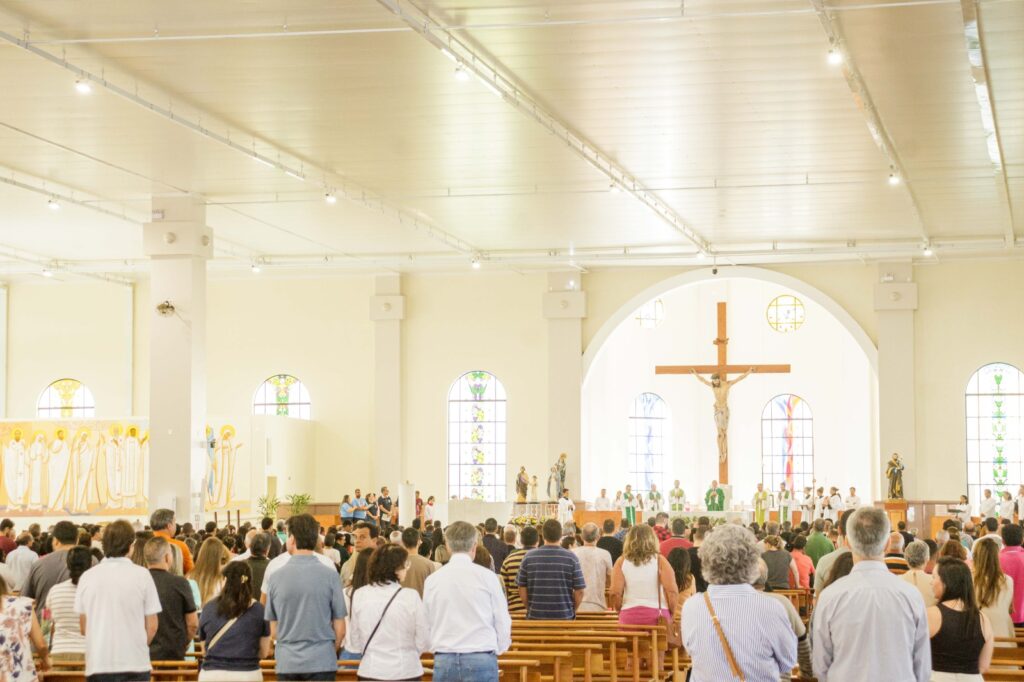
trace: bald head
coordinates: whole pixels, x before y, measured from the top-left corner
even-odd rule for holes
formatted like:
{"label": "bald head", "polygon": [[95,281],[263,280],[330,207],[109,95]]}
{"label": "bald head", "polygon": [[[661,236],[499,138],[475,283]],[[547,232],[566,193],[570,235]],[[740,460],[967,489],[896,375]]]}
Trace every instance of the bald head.
{"label": "bald head", "polygon": [[889,539],[886,551],[888,553],[902,553],[904,548],[904,537],[898,532],[893,532],[889,535]]}

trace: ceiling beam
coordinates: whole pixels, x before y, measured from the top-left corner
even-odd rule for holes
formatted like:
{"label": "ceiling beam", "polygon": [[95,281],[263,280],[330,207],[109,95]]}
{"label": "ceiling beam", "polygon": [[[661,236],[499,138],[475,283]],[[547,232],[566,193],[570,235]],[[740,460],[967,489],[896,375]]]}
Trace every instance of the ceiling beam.
{"label": "ceiling beam", "polygon": [[[0,44],[6,43],[47,61],[71,73],[76,79],[86,81],[126,100],[153,114],[178,125],[264,165],[387,216],[400,224],[466,255],[480,254],[481,249],[412,212],[392,204],[373,191],[329,169],[320,167],[246,131],[236,130],[213,114],[189,105],[162,89],[133,77],[127,86],[114,81],[112,74],[116,68],[104,69],[101,73],[92,72],[69,61],[65,55],[54,54],[32,43],[28,35],[24,39],[0,30]],[[140,89],[146,91],[147,97],[140,94]],[[96,54],[95,59],[104,59]]]}
{"label": "ceiling beam", "polygon": [[856,106],[862,111],[871,136],[888,161],[890,172],[895,174],[908,193],[922,238],[927,246],[930,239],[920,208],[920,203],[917,197],[910,177],[872,99],[871,95],[846,45],[841,28],[833,15],[834,10],[825,7],[824,0],[811,0],[811,4],[814,9],[828,41],[830,49],[835,50],[842,56],[842,68],[844,76]]}
{"label": "ceiling beam", "polygon": [[489,89],[510,105],[536,122],[566,144],[569,149],[607,177],[613,184],[634,197],[703,253],[713,252],[713,246],[690,226],[687,221],[632,174],[600,149],[595,143],[583,136],[546,108],[512,76],[510,71],[494,59],[486,56],[449,30],[412,2],[395,0],[377,0],[380,4],[404,21],[429,43],[458,66],[469,71]]}
{"label": "ceiling beam", "polygon": [[1015,223],[1010,191],[1008,184],[1004,151],[991,83],[982,23],[982,12],[979,0],[961,0],[961,12],[963,19],[965,41],[969,66],[980,111],[982,124],[986,136],[987,152],[992,164],[998,193],[1002,195],[1005,202],[1007,220],[1005,234],[1007,248],[1013,248],[1015,243]]}

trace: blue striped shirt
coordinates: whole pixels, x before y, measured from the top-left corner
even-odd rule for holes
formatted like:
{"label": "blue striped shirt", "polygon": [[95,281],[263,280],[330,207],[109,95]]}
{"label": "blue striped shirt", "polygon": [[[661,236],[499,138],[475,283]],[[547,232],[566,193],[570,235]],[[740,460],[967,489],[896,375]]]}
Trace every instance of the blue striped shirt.
{"label": "blue striped shirt", "polygon": [[520,587],[526,587],[528,600],[527,619],[571,620],[575,618],[574,590],[584,590],[586,585],[578,558],[570,551],[554,545],[546,545],[530,551],[523,558],[515,583]]}
{"label": "blue striped shirt", "polygon": [[[772,598],[757,592],[749,585],[709,585],[707,592],[736,661],[748,682],[777,682],[782,677],[789,677],[797,662],[797,638],[783,606]],[[717,682],[734,679],[723,648],[702,595],[698,594],[685,601],[682,613],[683,643],[692,660],[692,682]]]}

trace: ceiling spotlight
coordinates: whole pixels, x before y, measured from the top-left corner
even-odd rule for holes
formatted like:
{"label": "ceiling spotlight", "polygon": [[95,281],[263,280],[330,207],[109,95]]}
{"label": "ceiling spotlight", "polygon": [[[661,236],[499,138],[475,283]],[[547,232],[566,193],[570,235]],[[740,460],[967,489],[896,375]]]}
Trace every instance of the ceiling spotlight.
{"label": "ceiling spotlight", "polygon": [[455,78],[460,81],[464,82],[470,80],[470,74],[468,70],[461,63],[456,66],[455,71]]}
{"label": "ceiling spotlight", "polygon": [[54,198],[49,198],[47,204],[50,210],[54,211],[58,211],[61,207],[58,201]]}
{"label": "ceiling spotlight", "polygon": [[894,172],[890,172],[888,180],[888,183],[893,186],[900,184],[900,178],[898,174]]}
{"label": "ceiling spotlight", "polygon": [[253,263],[251,266],[251,270],[252,274],[258,274],[262,271],[258,263]]}
{"label": "ceiling spotlight", "polygon": [[931,257],[934,255],[934,251],[930,244],[926,243],[923,248],[923,255],[926,257]]}
{"label": "ceiling spotlight", "polygon": [[472,269],[477,270],[481,269],[481,264],[479,258],[479,257],[474,256],[471,261],[471,265]]}
{"label": "ceiling spotlight", "polygon": [[79,94],[86,95],[92,93],[92,87],[90,83],[86,80],[80,80],[75,81],[75,89]]}
{"label": "ceiling spotlight", "polygon": [[41,272],[42,277],[53,278],[54,274],[51,270],[47,268],[43,268]]}
{"label": "ceiling spotlight", "polygon": [[612,193],[618,193],[620,192],[620,188],[619,184],[614,181],[610,183],[609,187],[609,191]]}
{"label": "ceiling spotlight", "polygon": [[337,203],[337,198],[333,191],[327,191],[324,196],[324,201],[328,204],[332,204],[332,205]]}
{"label": "ceiling spotlight", "polygon": [[827,57],[827,60],[830,65],[840,65],[843,61],[843,57],[841,52],[836,48],[834,47],[829,50]]}

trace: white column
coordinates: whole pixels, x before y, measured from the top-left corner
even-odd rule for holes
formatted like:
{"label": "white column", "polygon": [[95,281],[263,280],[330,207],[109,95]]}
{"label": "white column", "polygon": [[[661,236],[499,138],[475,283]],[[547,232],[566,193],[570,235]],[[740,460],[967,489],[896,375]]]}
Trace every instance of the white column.
{"label": "white column", "polygon": [[172,197],[153,200],[153,222],[144,225],[144,251],[151,259],[150,401],[150,446],[148,496],[150,510],[158,508],[173,508],[180,521],[188,520],[200,525],[203,518],[203,480],[205,472],[206,375],[205,370],[206,292],[206,262],[213,252],[212,232],[205,224],[205,206],[189,197]]}
{"label": "white column", "polygon": [[7,350],[9,333],[8,322],[8,307],[9,289],[5,286],[0,286],[0,417],[7,417],[7,381],[8,367]]}
{"label": "white column", "polygon": [[914,333],[914,316],[918,303],[917,286],[913,281],[913,269],[911,264],[881,264],[879,268],[879,281],[875,287],[875,306],[878,322],[878,358],[879,428],[880,448],[879,499],[884,499],[887,491],[887,480],[884,475],[886,465],[893,453],[899,453],[906,469],[904,476],[904,494],[907,499],[917,499],[918,491],[916,482],[920,479],[916,449],[915,416]]}
{"label": "white column", "polygon": [[[586,315],[586,296],[581,290],[580,272],[557,272],[548,275],[548,290],[543,301],[543,312],[548,324],[548,453],[552,464],[562,452],[568,455],[566,484],[573,499],[580,500],[591,496],[589,491],[581,491],[581,398],[582,376],[582,320]],[[542,482],[547,476],[539,476]]]}
{"label": "white column", "polygon": [[404,298],[401,294],[401,277],[396,274],[375,276],[374,294],[370,302],[370,317],[374,324],[374,360],[372,452],[374,492],[378,492],[381,486],[388,485],[393,497],[397,499],[406,469],[402,457],[401,330],[401,322],[404,316]]}

